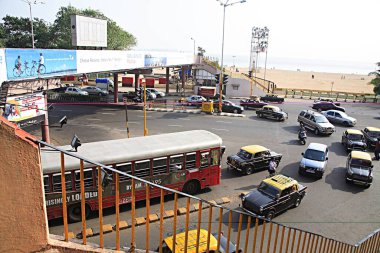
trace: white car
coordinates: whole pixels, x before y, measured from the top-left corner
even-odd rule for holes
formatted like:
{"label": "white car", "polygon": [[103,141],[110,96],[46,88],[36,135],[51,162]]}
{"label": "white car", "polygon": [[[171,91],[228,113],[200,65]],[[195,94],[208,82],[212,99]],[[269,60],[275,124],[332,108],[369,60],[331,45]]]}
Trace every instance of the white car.
{"label": "white car", "polygon": [[65,91],[65,93],[71,94],[84,95],[88,95],[88,92],[86,91],[81,90],[80,88],[74,87],[68,87]]}
{"label": "white car", "polygon": [[207,99],[202,96],[197,95],[193,95],[189,97],[187,97],[186,101],[187,99],[187,103],[192,104],[200,104],[205,101],[207,101],[205,100]]}
{"label": "white car", "polygon": [[153,88],[147,88],[147,92],[148,91],[151,93],[155,94],[157,98],[164,97],[165,97],[165,93],[157,90]]}
{"label": "white car", "polygon": [[299,171],[298,171],[300,175],[305,175],[307,174],[312,175],[318,178],[322,178],[326,168],[328,159],[329,152],[327,147],[325,144],[315,143],[310,143],[308,147],[305,152],[306,153],[302,153],[303,158],[301,160],[299,167]]}

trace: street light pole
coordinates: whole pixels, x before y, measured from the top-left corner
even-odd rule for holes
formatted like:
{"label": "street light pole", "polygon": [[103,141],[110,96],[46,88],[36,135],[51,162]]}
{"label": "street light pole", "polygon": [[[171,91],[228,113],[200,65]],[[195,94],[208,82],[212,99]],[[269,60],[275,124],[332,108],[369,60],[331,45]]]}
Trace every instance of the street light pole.
{"label": "street light pole", "polygon": [[[34,33],[33,22],[32,9],[31,4],[32,6],[32,1],[28,0],[21,0],[24,2],[28,4],[29,5],[30,15],[31,28],[32,40],[32,46],[33,50],[35,48],[34,41]],[[33,4],[39,4],[37,3],[44,4],[44,2],[40,2],[34,1]]]}
{"label": "street light pole", "polygon": [[216,1],[220,2],[223,7],[223,22],[222,41],[222,47],[221,66],[221,71],[219,83],[219,111],[221,114],[222,110],[222,94],[223,88],[222,88],[224,72],[223,64],[224,56],[224,41],[225,23],[225,13],[226,7],[233,5],[237,3],[243,3],[247,1],[245,0],[238,1],[231,3],[229,3],[229,0],[228,0],[224,3],[220,1],[222,0],[218,0]]}
{"label": "street light pole", "polygon": [[193,40],[193,54],[195,57],[195,39],[191,37],[191,40]]}

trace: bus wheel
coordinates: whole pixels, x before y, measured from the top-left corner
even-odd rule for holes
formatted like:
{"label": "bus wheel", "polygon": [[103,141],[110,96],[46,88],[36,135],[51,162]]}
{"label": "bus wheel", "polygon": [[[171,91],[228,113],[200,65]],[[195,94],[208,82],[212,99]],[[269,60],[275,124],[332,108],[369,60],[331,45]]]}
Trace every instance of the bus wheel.
{"label": "bus wheel", "polygon": [[[81,204],[79,203],[77,204],[75,204],[68,207],[68,218],[70,222],[78,222],[82,220],[81,211]],[[89,206],[86,204],[85,208],[86,212],[85,216],[86,218],[89,216],[90,212],[91,211]]]}
{"label": "bus wheel", "polygon": [[183,192],[188,193],[186,194],[193,195],[200,191],[200,186],[198,181],[197,181],[194,180],[190,181],[185,184],[183,188]]}

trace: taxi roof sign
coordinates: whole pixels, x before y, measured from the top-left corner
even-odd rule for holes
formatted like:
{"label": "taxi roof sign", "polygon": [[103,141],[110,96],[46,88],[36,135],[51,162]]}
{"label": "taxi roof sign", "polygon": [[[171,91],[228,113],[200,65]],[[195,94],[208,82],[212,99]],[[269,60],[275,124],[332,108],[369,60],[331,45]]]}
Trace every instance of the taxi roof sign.
{"label": "taxi roof sign", "polygon": [[[188,231],[187,252],[189,253],[193,253],[197,252],[197,248],[198,246],[198,252],[206,252],[207,250],[207,245],[208,231],[204,229],[200,229],[199,240],[199,244],[197,245],[197,229]],[[175,252],[173,253],[176,253],[181,252],[179,253],[185,252],[185,232],[176,235],[176,239],[175,243],[176,245]],[[210,232],[210,243],[209,250],[212,251],[217,251],[217,240]],[[173,250],[173,236],[171,236],[166,238],[165,237],[164,241],[172,252]]]}
{"label": "taxi roof sign", "polygon": [[351,157],[355,159],[369,160],[373,161],[372,160],[371,155],[365,152],[355,150],[351,152]]}
{"label": "taxi roof sign", "polygon": [[248,145],[250,146],[245,146],[241,148],[243,150],[249,153],[254,154],[260,152],[267,151],[268,149],[262,146],[258,145]]}
{"label": "taxi roof sign", "polygon": [[281,190],[281,191],[285,189],[294,185],[295,185],[299,183],[294,179],[290,177],[283,175],[280,174],[263,180],[263,182],[264,182]]}

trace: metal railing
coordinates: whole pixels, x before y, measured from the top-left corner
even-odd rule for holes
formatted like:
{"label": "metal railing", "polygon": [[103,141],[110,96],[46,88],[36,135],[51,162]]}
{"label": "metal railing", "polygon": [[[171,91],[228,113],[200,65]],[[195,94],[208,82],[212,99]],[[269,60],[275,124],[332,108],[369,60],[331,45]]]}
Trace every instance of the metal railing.
{"label": "metal railing", "polygon": [[[237,253],[240,248],[241,252],[258,253],[327,253],[374,253],[380,250],[380,229],[375,231],[357,244],[353,245],[314,233],[283,225],[243,211],[236,210],[178,191],[154,183],[120,171],[112,167],[93,161],[69,151],[64,150],[47,143],[38,140],[39,145],[47,147],[60,152],[61,170],[62,201],[63,209],[64,240],[69,241],[67,206],[66,199],[65,166],[65,155],[78,158],[80,166],[80,178],[82,225],[82,243],[87,245],[86,212],[84,177],[84,162],[97,166],[97,183],[99,214],[99,247],[104,248],[102,197],[102,169],[116,174],[115,195],[115,203],[116,223],[115,230],[116,234],[115,245],[115,250],[121,250],[120,239],[120,226],[119,179],[120,175],[131,178],[131,235],[129,252],[133,252],[140,246],[136,244],[136,215],[135,182],[145,183],[145,196],[150,196],[150,192],[154,189],[160,189],[159,242],[158,252],[162,253],[164,210],[165,203],[164,199],[165,193],[174,193],[174,211],[172,229],[173,243],[171,252],[175,252],[179,210],[178,201],[179,195],[186,200],[184,253],[187,253],[187,248],[190,217],[190,201],[197,203],[197,219],[190,222],[196,223],[197,233],[196,241],[199,245],[201,225],[206,224],[208,232],[207,243],[207,253],[210,251],[210,235],[212,230],[213,218],[217,218],[217,227],[218,235],[222,234],[223,215],[228,214],[227,231],[227,242],[225,252],[229,252],[229,242],[235,240]],[[147,253],[150,251],[150,198],[146,197],[145,249]],[[233,220],[233,216],[238,216],[236,239],[232,237],[231,232],[232,226],[237,224]],[[206,222],[202,222],[202,211],[208,207],[209,210]],[[221,237],[217,235],[217,250],[221,244]],[[245,236],[241,234],[245,225]],[[250,233],[253,228],[253,237]],[[124,237],[123,241],[129,240]],[[261,232],[258,231],[261,226]]]}

